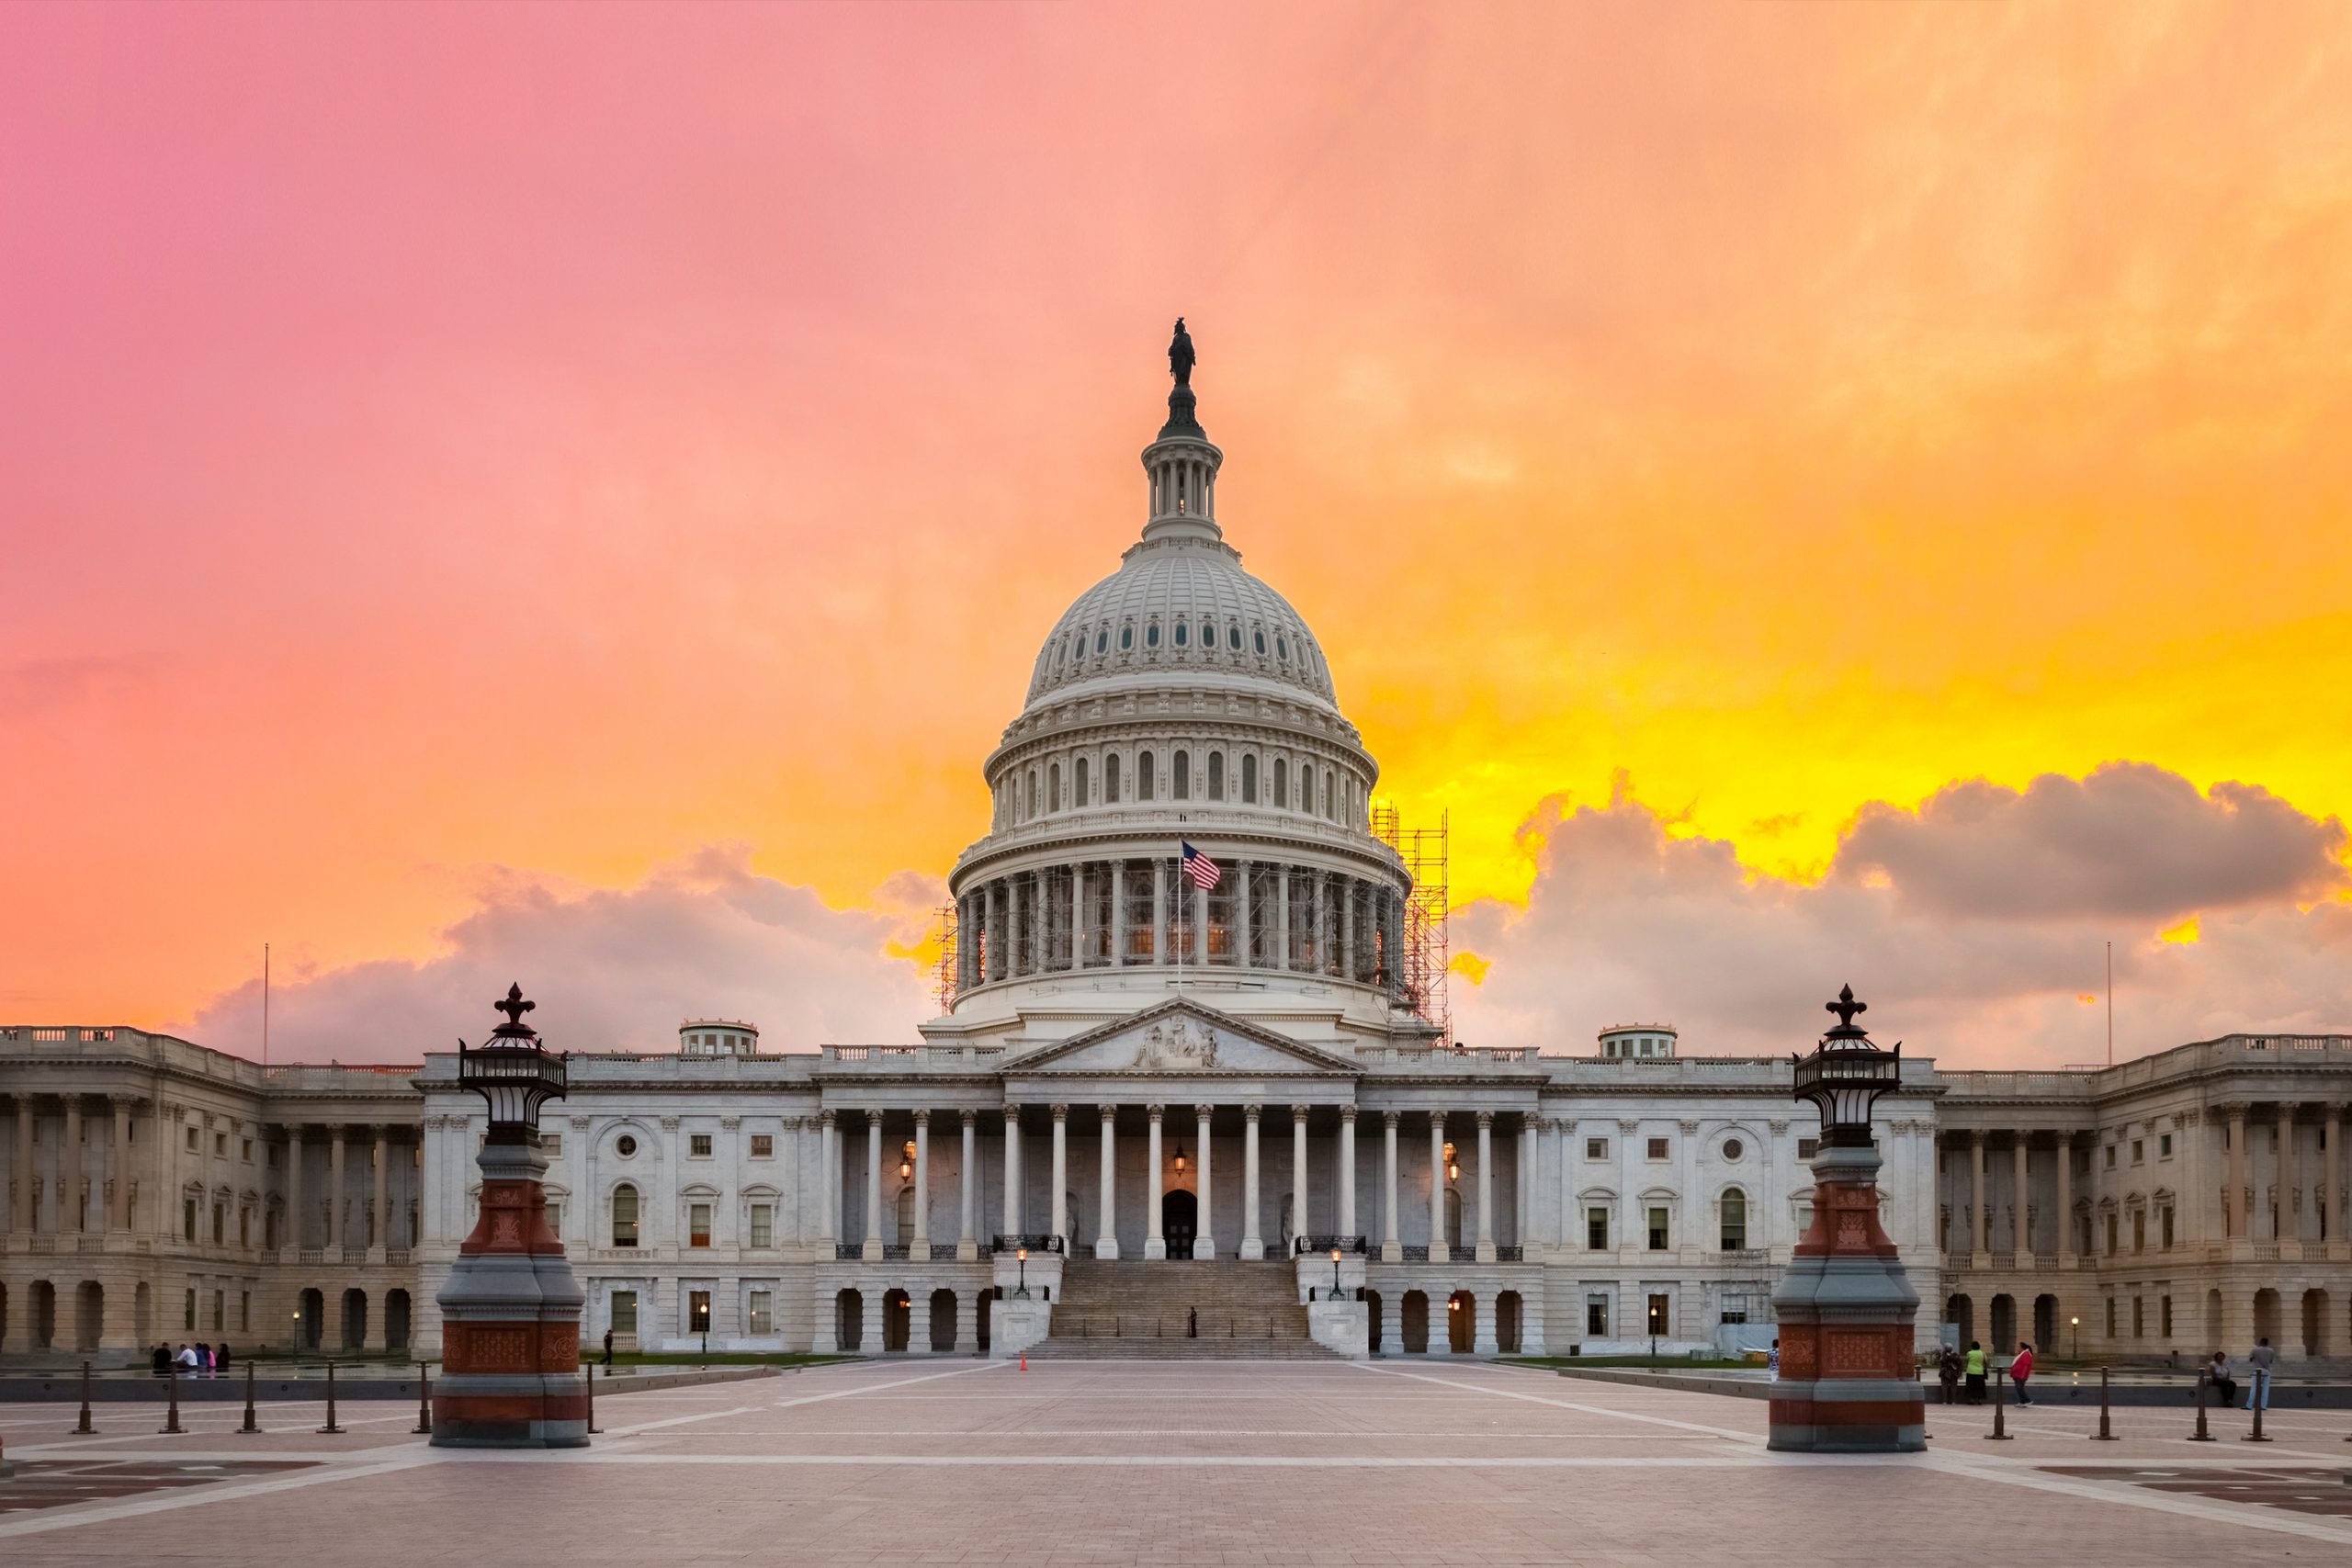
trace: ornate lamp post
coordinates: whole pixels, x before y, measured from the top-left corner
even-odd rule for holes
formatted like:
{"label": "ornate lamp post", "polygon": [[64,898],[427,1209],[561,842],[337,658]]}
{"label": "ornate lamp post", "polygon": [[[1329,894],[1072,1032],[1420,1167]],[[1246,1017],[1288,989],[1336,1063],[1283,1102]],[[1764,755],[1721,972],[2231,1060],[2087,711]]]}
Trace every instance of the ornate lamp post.
{"label": "ornate lamp post", "polygon": [[1809,1056],[1793,1056],[1792,1096],[1817,1108],[1821,1126],[1812,1226],[1794,1247],[1790,1266],[1774,1298],[1782,1343],[1780,1381],[1770,1401],[1769,1448],[1783,1450],[1857,1452],[1920,1451],[1925,1449],[1924,1394],[1915,1366],[1912,1333],[1919,1301],[1879,1219],[1877,1177],[1882,1162],[1871,1131],[1875,1100],[1901,1087],[1899,1047],[1881,1049],[1853,1020],[1866,1009],[1847,987],[1827,1009],[1839,1019]]}
{"label": "ornate lamp post", "polygon": [[1330,1255],[1334,1269],[1334,1286],[1330,1298],[1335,1301],[1341,1299],[1340,1267],[1342,1254],[1340,1247],[1333,1247]]}
{"label": "ornate lamp post", "polygon": [[480,1214],[437,1298],[444,1322],[444,1375],[433,1389],[433,1445],[513,1448],[587,1447],[588,1393],[580,1368],[579,1337],[583,1295],[545,1217],[545,1159],[537,1146],[539,1107],[566,1092],[567,1060],[545,1048],[522,1016],[535,1007],[514,986],[496,1006],[507,1018],[479,1048],[460,1043],[458,1082],[487,1102],[490,1124],[478,1160],[482,1178]]}
{"label": "ornate lamp post", "polygon": [[1025,1286],[1025,1267],[1027,1249],[1024,1246],[1017,1248],[1017,1258],[1019,1265],[1019,1275],[1016,1291],[1013,1294],[1016,1299],[1026,1299],[1030,1296]]}

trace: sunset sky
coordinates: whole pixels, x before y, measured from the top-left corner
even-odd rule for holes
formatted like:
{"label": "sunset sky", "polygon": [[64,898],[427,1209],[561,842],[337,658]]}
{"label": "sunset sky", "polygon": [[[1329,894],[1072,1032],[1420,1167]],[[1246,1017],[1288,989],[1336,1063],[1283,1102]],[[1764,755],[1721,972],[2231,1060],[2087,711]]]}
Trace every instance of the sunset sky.
{"label": "sunset sky", "polygon": [[987,827],[979,762],[1018,708],[1038,640],[1141,526],[1140,451],[1163,416],[1168,323],[1189,318],[1228,539],[1306,615],[1408,820],[1451,815],[1464,1037],[1571,1050],[1630,1014],[1679,1021],[1696,1050],[1802,1045],[1838,983],[1951,1065],[2085,1062],[2104,1053],[2103,942],[2115,943],[2120,1055],[2238,1029],[2352,1028],[2352,12],[2341,6],[13,6],[0,12],[0,1021],[140,1024],[255,1053],[261,949],[273,943],[280,1055],[405,1060],[477,1026],[513,977],[579,1043],[654,1047],[685,1012],[754,1015],[776,1046],[912,1035],[926,998],[908,949],[956,852]]}

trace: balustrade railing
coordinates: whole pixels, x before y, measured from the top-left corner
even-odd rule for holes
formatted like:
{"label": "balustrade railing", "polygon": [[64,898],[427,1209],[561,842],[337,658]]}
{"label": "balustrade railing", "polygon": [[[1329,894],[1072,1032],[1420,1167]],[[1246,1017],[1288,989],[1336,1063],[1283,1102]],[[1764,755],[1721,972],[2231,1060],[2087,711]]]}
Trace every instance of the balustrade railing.
{"label": "balustrade railing", "polygon": [[1024,1248],[1034,1253],[1060,1254],[1063,1250],[1062,1238],[1048,1233],[1026,1233],[1015,1235],[996,1235],[992,1238],[990,1250],[995,1253],[1016,1252]]}
{"label": "balustrade railing", "polygon": [[1314,1254],[1327,1254],[1335,1248],[1349,1256],[1363,1256],[1366,1251],[1366,1239],[1363,1235],[1302,1235],[1294,1239],[1293,1255]]}
{"label": "balustrade railing", "polygon": [[1408,1262],[1427,1262],[1430,1258],[1430,1247],[1428,1244],[1404,1244],[1401,1248],[1402,1260]]}

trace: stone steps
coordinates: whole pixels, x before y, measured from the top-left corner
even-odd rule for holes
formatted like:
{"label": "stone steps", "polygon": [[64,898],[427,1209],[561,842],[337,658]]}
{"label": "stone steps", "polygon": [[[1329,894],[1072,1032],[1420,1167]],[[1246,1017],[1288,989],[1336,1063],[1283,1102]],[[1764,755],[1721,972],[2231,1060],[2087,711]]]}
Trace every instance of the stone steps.
{"label": "stone steps", "polygon": [[1306,1308],[1298,1302],[1295,1268],[1289,1260],[1132,1261],[1073,1258],[1066,1262],[1047,1337],[1029,1352],[1043,1359],[1337,1359],[1310,1337]]}

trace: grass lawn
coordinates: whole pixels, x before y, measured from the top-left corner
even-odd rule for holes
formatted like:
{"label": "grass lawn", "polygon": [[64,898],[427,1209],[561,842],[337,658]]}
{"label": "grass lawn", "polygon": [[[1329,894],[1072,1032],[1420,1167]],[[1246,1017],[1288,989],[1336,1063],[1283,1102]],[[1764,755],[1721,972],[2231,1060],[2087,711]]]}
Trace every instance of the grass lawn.
{"label": "grass lawn", "polygon": [[1579,1369],[1654,1369],[1664,1371],[1700,1370],[1747,1369],[1762,1370],[1762,1363],[1739,1360],[1680,1359],[1661,1356],[1654,1361],[1646,1356],[1600,1356],[1584,1357],[1503,1358],[1511,1364],[1532,1367]]}

